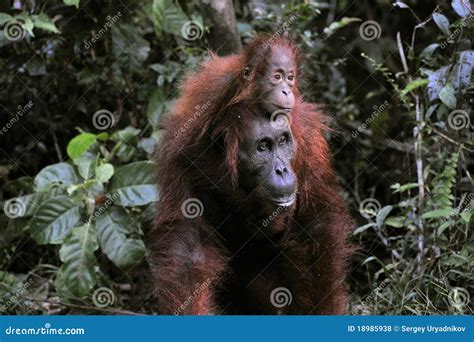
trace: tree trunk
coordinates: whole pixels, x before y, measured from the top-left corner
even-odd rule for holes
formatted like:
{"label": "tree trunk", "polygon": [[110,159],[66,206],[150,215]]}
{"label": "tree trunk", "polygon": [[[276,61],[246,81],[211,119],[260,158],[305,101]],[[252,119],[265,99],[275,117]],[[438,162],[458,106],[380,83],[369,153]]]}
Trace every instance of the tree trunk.
{"label": "tree trunk", "polygon": [[209,43],[211,49],[219,55],[228,55],[240,51],[242,47],[239,34],[238,35],[235,13],[232,1],[230,0],[201,0],[199,3],[205,23],[210,27]]}

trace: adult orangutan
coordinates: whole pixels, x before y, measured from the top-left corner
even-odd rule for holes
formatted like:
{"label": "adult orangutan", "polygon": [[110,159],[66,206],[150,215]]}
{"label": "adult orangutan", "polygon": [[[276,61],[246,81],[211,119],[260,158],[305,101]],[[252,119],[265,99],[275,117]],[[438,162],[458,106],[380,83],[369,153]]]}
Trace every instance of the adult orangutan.
{"label": "adult orangutan", "polygon": [[282,38],[270,41],[261,36],[249,45],[244,52],[226,57],[213,56],[201,69],[187,78],[181,88],[181,94],[165,125],[166,133],[158,153],[158,185],[161,195],[150,245],[150,262],[160,314],[344,314],[348,298],[345,279],[347,258],[351,250],[346,241],[352,223],[338,190],[324,134],[327,129],[324,117],[316,105],[304,101],[297,90],[297,50],[291,41]]}

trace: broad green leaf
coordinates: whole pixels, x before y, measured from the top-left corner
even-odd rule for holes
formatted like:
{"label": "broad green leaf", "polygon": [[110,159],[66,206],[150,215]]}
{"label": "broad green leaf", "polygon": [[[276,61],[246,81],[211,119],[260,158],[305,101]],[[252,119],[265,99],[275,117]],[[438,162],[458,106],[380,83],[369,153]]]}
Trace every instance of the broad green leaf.
{"label": "broad green leaf", "polygon": [[162,88],[157,88],[152,91],[150,96],[148,97],[148,101],[146,107],[146,113],[148,121],[153,128],[156,128],[160,119],[167,109],[167,105],[166,96]]}
{"label": "broad green leaf", "polygon": [[99,215],[96,220],[96,225],[101,248],[110,260],[120,267],[123,267],[136,264],[144,257],[145,251],[145,247],[143,241],[135,239],[127,239],[126,234],[130,234],[133,223],[126,211],[122,208],[116,207],[111,207],[106,211]]}
{"label": "broad green leaf", "polygon": [[405,218],[403,217],[388,217],[387,219],[386,217],[385,223],[386,225],[398,228],[400,228],[404,226]]}
{"label": "broad green leaf", "polygon": [[64,4],[66,4],[68,6],[75,6],[76,8],[80,8],[79,7],[80,0],[63,0]]}
{"label": "broad green leaf", "polygon": [[456,108],[457,100],[456,100],[454,88],[449,84],[448,84],[440,91],[439,96],[440,100],[449,108],[451,109],[455,109]]}
{"label": "broad green leaf", "polygon": [[77,167],[80,176],[86,180],[91,178],[94,177],[95,173],[95,166],[97,162],[97,157],[91,154],[86,153],[74,159],[73,162]]}
{"label": "broad green leaf", "polygon": [[470,85],[471,81],[471,76],[474,66],[474,51],[464,51],[459,54],[459,58],[452,71],[449,76],[448,81],[454,88],[455,92],[462,91]]}
{"label": "broad green leaf", "polygon": [[0,13],[0,26],[2,26],[8,22],[14,19],[13,18],[11,15],[10,15],[6,13]]}
{"label": "broad green leaf", "polygon": [[87,295],[97,282],[95,268],[98,264],[94,253],[98,248],[96,229],[92,223],[88,223],[80,227],[72,228],[70,233],[66,238],[60,250],[60,258],[63,263],[57,275],[57,283],[66,287],[69,292],[79,297]]}
{"label": "broad green leaf", "polygon": [[111,181],[109,189],[109,193],[116,193],[118,196],[116,203],[123,206],[139,206],[151,203],[152,202],[157,201],[158,195],[154,180],[154,170],[152,162],[135,162],[116,169]]}
{"label": "broad green leaf", "polygon": [[71,159],[75,159],[79,157],[89,149],[95,142],[97,138],[96,134],[88,133],[81,133],[70,141],[67,147],[67,154]]}
{"label": "broad green leaf", "polygon": [[449,21],[447,18],[447,17],[440,13],[433,13],[433,15],[432,16],[434,21],[439,28],[444,34],[448,36],[450,35],[449,26]]}
{"label": "broad green leaf", "polygon": [[47,187],[52,184],[58,183],[67,186],[77,183],[81,182],[81,178],[77,172],[74,166],[67,163],[56,163],[48,166],[42,169],[35,178],[34,183],[37,190],[43,189]]}
{"label": "broad green leaf", "polygon": [[367,224],[357,228],[358,229],[354,230],[353,235],[357,235],[372,227],[374,227],[377,225],[374,223],[369,223]]}
{"label": "broad green leaf", "polygon": [[142,65],[148,57],[150,50],[150,43],[141,36],[141,32],[138,27],[139,26],[120,23],[116,23],[111,27],[112,37],[112,46],[114,55],[123,63],[127,64],[132,72],[138,70],[144,65]]}
{"label": "broad green leaf", "polygon": [[423,214],[422,217],[424,219],[434,218],[443,217],[447,218],[448,217],[454,213],[454,210],[451,208],[443,208],[445,209],[440,209],[429,211]]}
{"label": "broad green leaf", "polygon": [[180,36],[182,31],[183,25],[189,20],[187,16],[180,7],[179,3],[172,0],[154,0],[152,6],[152,19],[157,37],[161,37],[163,31],[166,32],[171,33],[177,36]]}
{"label": "broad green leaf", "polygon": [[429,100],[432,101],[438,98],[441,90],[446,84],[447,80],[447,78],[450,66],[443,66],[430,74],[429,76],[429,80],[428,89]]}
{"label": "broad green leaf", "polygon": [[60,33],[56,26],[50,17],[48,17],[45,13],[41,13],[38,15],[32,15],[31,18],[34,24],[34,27],[37,28],[47,31],[55,33]]}
{"label": "broad green leaf", "polygon": [[71,199],[67,196],[57,196],[46,201],[38,208],[32,219],[30,229],[31,236],[40,244],[58,244],[62,243],[65,236],[67,235],[71,228],[75,227],[81,219],[81,207],[71,201]]}
{"label": "broad green leaf", "polygon": [[138,140],[137,136],[140,134],[140,130],[130,126],[118,131],[113,134],[110,138],[115,141],[121,141],[127,144],[133,145],[137,145]]}
{"label": "broad green leaf", "polygon": [[109,163],[105,163],[97,167],[95,172],[96,176],[96,180],[101,183],[104,183],[110,180],[114,173],[114,169],[113,165]]}
{"label": "broad green leaf", "polygon": [[470,0],[453,0],[451,3],[452,7],[455,11],[460,17],[464,17],[470,15],[471,13],[471,7]]}
{"label": "broad green leaf", "polygon": [[407,85],[405,87],[401,92],[401,96],[405,96],[406,95],[410,92],[417,88],[422,87],[428,84],[430,80],[426,79],[416,79],[412,81]]}
{"label": "broad green leaf", "polygon": [[389,205],[388,206],[384,206],[377,214],[376,221],[376,223],[379,228],[382,227],[384,222],[386,218],[393,208],[393,206]]}
{"label": "broad green leaf", "polygon": [[33,37],[34,37],[33,31],[34,25],[28,12],[26,11],[24,11],[15,17],[15,19],[20,19],[22,28],[27,32]]}
{"label": "broad green leaf", "polygon": [[420,53],[420,58],[425,59],[430,58],[436,50],[440,45],[437,43],[433,43],[429,45]]}

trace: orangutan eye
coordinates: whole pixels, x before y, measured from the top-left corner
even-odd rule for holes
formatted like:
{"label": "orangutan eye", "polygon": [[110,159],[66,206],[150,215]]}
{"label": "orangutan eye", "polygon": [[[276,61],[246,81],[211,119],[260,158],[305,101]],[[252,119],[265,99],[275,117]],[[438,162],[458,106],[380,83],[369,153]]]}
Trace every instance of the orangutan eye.
{"label": "orangutan eye", "polygon": [[276,80],[280,80],[281,79],[281,75],[279,74],[275,74],[274,77]]}
{"label": "orangutan eye", "polygon": [[282,146],[286,144],[288,140],[286,136],[285,137],[284,135],[280,137],[278,141],[278,143],[281,147]]}
{"label": "orangutan eye", "polygon": [[294,76],[293,75],[289,75],[288,78],[289,81],[293,81],[294,80]]}
{"label": "orangutan eye", "polygon": [[265,141],[263,140],[261,141],[260,141],[257,147],[257,150],[261,152],[264,151],[269,150],[270,146],[268,142],[269,141]]}

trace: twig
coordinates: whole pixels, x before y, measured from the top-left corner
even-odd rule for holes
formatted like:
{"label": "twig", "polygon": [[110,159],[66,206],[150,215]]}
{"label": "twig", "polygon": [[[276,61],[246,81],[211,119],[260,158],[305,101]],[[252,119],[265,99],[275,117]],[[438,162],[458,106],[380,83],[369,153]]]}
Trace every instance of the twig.
{"label": "twig", "polygon": [[458,142],[454,140],[448,136],[441,132],[436,129],[435,128],[433,125],[429,125],[429,126],[435,133],[449,142],[453,144],[454,144],[460,148],[472,153],[474,153],[474,150],[467,147],[465,145]]}

